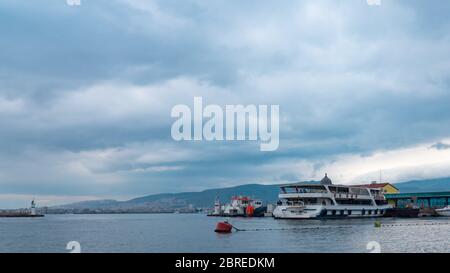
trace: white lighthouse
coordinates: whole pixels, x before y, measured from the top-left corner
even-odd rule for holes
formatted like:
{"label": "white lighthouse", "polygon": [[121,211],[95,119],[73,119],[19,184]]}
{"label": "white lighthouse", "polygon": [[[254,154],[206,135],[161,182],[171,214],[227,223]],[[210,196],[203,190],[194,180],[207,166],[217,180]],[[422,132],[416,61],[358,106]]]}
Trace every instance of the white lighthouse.
{"label": "white lighthouse", "polygon": [[35,214],[36,216],[36,205],[34,199],[33,201],[32,199],[31,204],[30,214],[34,216]]}

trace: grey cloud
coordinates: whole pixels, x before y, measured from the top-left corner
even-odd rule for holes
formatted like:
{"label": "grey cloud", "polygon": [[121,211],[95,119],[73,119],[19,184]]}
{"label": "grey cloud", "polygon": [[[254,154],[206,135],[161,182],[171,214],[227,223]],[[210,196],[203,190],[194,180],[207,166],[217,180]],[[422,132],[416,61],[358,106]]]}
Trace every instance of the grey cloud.
{"label": "grey cloud", "polygon": [[[309,161],[313,174],[342,154],[370,155],[377,151],[394,149],[439,141],[450,136],[450,111],[448,106],[450,81],[450,26],[448,18],[450,3],[431,4],[420,1],[384,1],[381,7],[370,7],[363,1],[308,1],[275,3],[271,1],[152,1],[148,7],[143,1],[86,1],[78,8],[68,7],[64,1],[3,1],[0,5],[0,138],[1,185],[3,193],[80,194],[140,194],[176,190],[189,190],[241,183],[301,179],[299,171],[290,169],[292,162]],[[175,143],[170,136],[170,108],[179,103],[191,105],[195,95],[202,95],[209,104],[279,104],[281,111],[280,149],[272,153],[260,153],[256,143]],[[111,150],[123,151],[94,159],[86,159],[85,154],[106,152]],[[141,160],[148,155],[160,155],[156,161]],[[185,158],[173,157],[173,150],[186,153]],[[442,149],[448,144],[438,142],[433,148]],[[62,160],[70,162],[69,166],[59,164]],[[74,172],[61,172],[66,167]]]}

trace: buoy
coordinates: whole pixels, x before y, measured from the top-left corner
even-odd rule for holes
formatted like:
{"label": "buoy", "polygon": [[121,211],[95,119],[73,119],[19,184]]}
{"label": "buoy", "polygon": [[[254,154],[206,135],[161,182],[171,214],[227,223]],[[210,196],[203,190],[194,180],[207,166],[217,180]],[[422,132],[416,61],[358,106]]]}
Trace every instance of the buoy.
{"label": "buoy", "polygon": [[375,221],[374,226],[377,228],[381,227],[381,222],[379,221]]}
{"label": "buoy", "polygon": [[216,226],[215,232],[220,233],[230,233],[232,232],[232,228],[233,226],[227,221],[223,221],[225,222],[218,222]]}

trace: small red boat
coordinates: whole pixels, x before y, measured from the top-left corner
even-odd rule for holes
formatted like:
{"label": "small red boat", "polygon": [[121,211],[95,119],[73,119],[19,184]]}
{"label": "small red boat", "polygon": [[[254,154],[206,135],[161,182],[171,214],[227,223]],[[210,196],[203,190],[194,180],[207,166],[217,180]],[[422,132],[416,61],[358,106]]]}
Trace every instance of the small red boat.
{"label": "small red boat", "polygon": [[216,226],[215,232],[220,233],[231,233],[232,231],[233,226],[229,223],[227,222],[229,221],[225,221],[223,222],[218,222]]}

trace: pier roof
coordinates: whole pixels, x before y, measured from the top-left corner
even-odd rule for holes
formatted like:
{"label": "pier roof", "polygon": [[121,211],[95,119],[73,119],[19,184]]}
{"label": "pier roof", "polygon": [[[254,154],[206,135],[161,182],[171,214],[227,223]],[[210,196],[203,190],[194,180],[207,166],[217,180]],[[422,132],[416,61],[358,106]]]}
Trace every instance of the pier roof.
{"label": "pier roof", "polygon": [[399,199],[417,197],[417,198],[440,197],[450,197],[450,191],[447,191],[443,192],[430,192],[410,193],[403,193],[389,194],[385,194],[385,197],[388,199]]}

